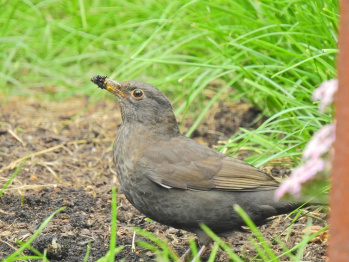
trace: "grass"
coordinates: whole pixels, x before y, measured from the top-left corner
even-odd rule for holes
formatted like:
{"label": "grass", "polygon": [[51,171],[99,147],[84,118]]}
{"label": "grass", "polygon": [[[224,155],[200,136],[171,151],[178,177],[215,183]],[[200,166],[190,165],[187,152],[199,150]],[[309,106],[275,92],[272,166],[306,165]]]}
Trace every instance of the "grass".
{"label": "grass", "polygon": [[[94,75],[99,74],[120,80],[139,79],[156,85],[169,96],[178,116],[188,114],[197,120],[187,134],[192,133],[205,116],[205,112],[215,102],[221,100],[231,100],[242,97],[262,109],[262,114],[275,119],[252,133],[244,129],[224,147],[231,153],[237,148],[259,148],[247,161],[259,166],[275,158],[290,156],[297,165],[301,149],[315,131],[332,120],[332,113],[320,114],[311,98],[312,92],[321,82],[336,77],[335,63],[337,51],[338,0],[314,1],[299,0],[275,1],[271,0],[201,1],[117,1],[44,1],[17,0],[2,2],[4,9],[0,17],[2,26],[0,30],[1,68],[0,75],[2,93],[6,99],[13,95],[32,95],[59,100],[76,95],[89,95],[92,100],[104,96],[88,80]],[[228,84],[222,88],[230,91],[222,93],[219,89],[213,101],[205,96],[204,90],[210,88],[207,84],[219,78]]]}
{"label": "grass", "polygon": [[28,158],[28,155],[19,165],[10,177],[4,184],[0,190],[0,197],[2,196],[5,191],[11,183],[13,180],[18,174],[23,167],[26,162]]}
{"label": "grass", "polygon": [[[96,262],[111,262],[115,261],[115,255],[119,253],[124,247],[122,246],[116,246],[117,234],[117,198],[116,189],[114,186],[112,189],[112,194],[111,215],[111,224],[110,239],[109,250],[105,256],[97,260],[99,261]],[[88,252],[87,252],[85,257],[85,261],[88,261]]]}
{"label": "grass", "polygon": [[[142,80],[156,85],[167,94],[173,103],[176,115],[184,119],[185,114],[196,120],[187,135],[191,134],[205,117],[205,113],[215,102],[224,100],[245,99],[261,109],[263,115],[270,118],[255,130],[242,129],[218,149],[234,156],[243,150],[252,153],[246,160],[257,167],[270,162],[276,163],[282,158],[289,158],[294,166],[299,164],[302,150],[314,132],[333,119],[333,109],[324,114],[318,112],[317,103],[312,101],[312,92],[321,82],[336,77],[336,63],[338,35],[338,0],[276,0],[170,1],[141,0],[125,1],[97,0],[91,1],[45,0],[1,0],[2,10],[0,16],[0,90],[4,104],[12,95],[35,96],[41,99],[61,100],[69,97],[86,95],[91,97],[91,103],[104,96],[88,80],[96,74],[107,75],[120,81],[132,79]],[[223,80],[226,84],[219,90],[212,90],[217,94],[210,100],[203,90],[211,88],[207,85],[216,79]]]}

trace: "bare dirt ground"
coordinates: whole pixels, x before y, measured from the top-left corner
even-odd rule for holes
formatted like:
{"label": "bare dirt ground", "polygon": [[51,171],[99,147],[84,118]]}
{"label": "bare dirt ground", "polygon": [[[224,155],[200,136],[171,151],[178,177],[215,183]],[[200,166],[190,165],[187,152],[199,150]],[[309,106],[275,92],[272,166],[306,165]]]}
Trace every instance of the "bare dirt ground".
{"label": "bare dirt ground", "polygon": [[[1,105],[0,118],[0,188],[7,181],[21,161],[30,154],[29,158],[20,172],[0,199],[0,261],[18,248],[17,241],[26,241],[51,213],[63,206],[68,207],[55,216],[32,245],[41,252],[55,241],[61,248],[53,251],[48,248],[48,258],[52,261],[83,261],[89,241],[92,245],[88,261],[95,261],[106,254],[108,250],[110,231],[110,222],[111,188],[118,185],[112,161],[112,144],[121,122],[119,110],[114,101],[108,99],[102,100],[84,110],[90,101],[86,98],[75,98],[61,102],[43,101],[32,98],[14,97],[5,104]],[[156,254],[137,246],[135,252],[131,251],[133,227],[139,227],[153,233],[159,238],[168,242],[181,255],[188,247],[188,239],[195,236],[184,231],[175,229],[150,221],[129,204],[122,192],[118,189],[118,226],[117,245],[125,247],[117,256],[115,261],[155,261]],[[259,124],[248,126],[258,114],[258,110],[252,107],[248,103],[240,101],[236,103],[221,103],[212,108],[208,114],[206,120],[192,136],[200,142],[212,146],[232,135],[239,127],[252,128]],[[302,217],[288,230],[292,217],[279,216],[267,225],[260,227],[265,237],[271,242],[275,252],[281,255],[282,249],[271,240],[278,235],[289,248],[300,242],[303,236],[308,216]],[[233,237],[224,239],[245,261],[251,260],[257,253],[248,240],[251,234],[247,233],[236,233]],[[308,244],[304,253],[303,261],[325,262],[326,238],[322,237]],[[315,208],[309,207],[303,213],[310,212],[314,224],[323,227],[326,223],[326,214]],[[290,172],[285,168],[269,166],[264,169],[276,176],[283,176]],[[224,250],[219,250],[216,261],[227,261],[228,257]],[[190,126],[191,122],[190,118],[184,126]],[[136,239],[146,240],[137,235]],[[208,254],[202,260],[208,260]],[[283,256],[282,261],[289,260]]]}

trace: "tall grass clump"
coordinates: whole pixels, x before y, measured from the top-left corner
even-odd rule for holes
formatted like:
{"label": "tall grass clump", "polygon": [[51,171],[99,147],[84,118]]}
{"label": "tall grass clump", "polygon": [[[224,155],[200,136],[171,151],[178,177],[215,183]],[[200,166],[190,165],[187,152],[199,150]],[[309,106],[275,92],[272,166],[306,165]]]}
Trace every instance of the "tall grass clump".
{"label": "tall grass clump", "polygon": [[[206,105],[208,99],[203,91],[214,80],[219,79],[230,85],[229,92],[224,92],[225,99],[232,99],[236,96],[231,87],[239,92],[239,96],[253,103],[270,119],[255,131],[242,130],[227,146],[227,150],[258,148],[258,155],[252,155],[249,161],[256,165],[261,165],[272,159],[288,156],[296,162],[300,154],[299,150],[316,130],[331,120],[331,114],[320,114],[311,99],[312,90],[323,81],[336,77],[335,60],[337,52],[338,0],[314,1],[300,0],[274,1],[270,0],[198,1],[97,1],[60,1],[16,0],[3,2],[0,33],[1,65],[1,89],[6,98],[14,94],[29,95],[33,94],[48,95],[55,99],[62,99],[67,96],[88,94],[95,97],[97,91],[89,81],[90,77],[96,74],[105,74],[118,80],[137,79],[150,82],[162,89],[173,101],[177,114],[189,113],[193,117],[197,117]],[[223,99],[221,94],[215,99]]]}

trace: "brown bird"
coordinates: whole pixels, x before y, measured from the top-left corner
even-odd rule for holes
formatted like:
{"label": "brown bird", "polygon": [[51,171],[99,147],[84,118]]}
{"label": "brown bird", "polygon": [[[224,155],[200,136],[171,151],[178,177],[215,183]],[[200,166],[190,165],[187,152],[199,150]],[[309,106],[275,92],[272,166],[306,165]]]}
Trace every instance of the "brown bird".
{"label": "brown bird", "polygon": [[204,224],[220,236],[228,236],[233,232],[241,229],[245,224],[241,217],[234,211],[234,205],[239,204],[257,225],[265,223],[269,217],[289,212],[297,208],[298,204],[285,201],[275,201],[274,193],[279,184],[273,178],[247,163],[220,153],[181,134],[170,102],[160,90],[149,84],[138,81],[117,82],[101,76],[95,76],[90,80],[101,88],[107,90],[116,96],[121,109],[123,123],[116,136],[113,151],[118,180],[123,191],[129,201],[141,212],[150,218],[165,225],[195,233],[202,245],[201,252],[210,244],[211,240],[201,228],[200,224]]}

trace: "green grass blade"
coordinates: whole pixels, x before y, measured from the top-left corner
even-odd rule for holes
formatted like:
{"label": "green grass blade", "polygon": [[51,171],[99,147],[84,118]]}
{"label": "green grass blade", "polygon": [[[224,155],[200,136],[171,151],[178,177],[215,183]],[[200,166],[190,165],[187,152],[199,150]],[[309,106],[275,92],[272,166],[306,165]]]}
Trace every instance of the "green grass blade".
{"label": "green grass blade", "polygon": [[5,183],[0,191],[0,198],[4,192],[10,184],[12,181],[17,175],[23,167],[26,162],[30,156],[29,154],[20,164],[16,169],[12,175],[10,177]]}
{"label": "green grass blade", "polygon": [[246,213],[240,206],[236,205],[235,204],[234,209],[243,219],[246,224],[250,229],[256,237],[260,243],[264,250],[271,260],[273,260],[277,261],[277,257],[272,250],[265,239],[259,231],[256,226]]}

